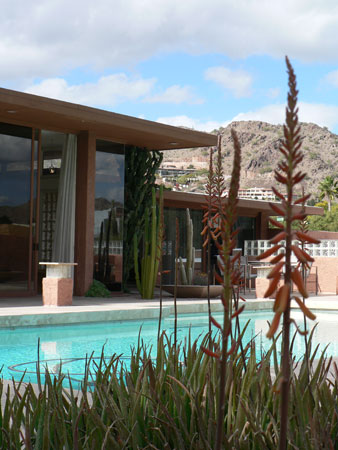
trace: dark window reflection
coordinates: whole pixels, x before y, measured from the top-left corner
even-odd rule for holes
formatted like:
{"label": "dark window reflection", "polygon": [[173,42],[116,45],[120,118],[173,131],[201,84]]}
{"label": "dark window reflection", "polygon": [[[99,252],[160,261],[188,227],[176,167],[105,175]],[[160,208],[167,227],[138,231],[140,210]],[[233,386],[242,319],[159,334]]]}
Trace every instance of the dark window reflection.
{"label": "dark window reflection", "polygon": [[256,239],[256,231],[255,227],[256,223],[256,219],[252,217],[246,217],[242,216],[237,219],[237,221],[235,226],[236,230],[238,227],[240,230],[237,236],[237,243],[236,247],[242,249],[242,254],[244,254],[244,244],[246,240],[251,240]]}
{"label": "dark window reflection", "polygon": [[[163,246],[163,266],[164,270],[171,270],[168,274],[164,275],[163,280],[163,284],[170,284],[174,283],[175,269],[176,228],[176,218],[178,218],[179,228],[179,256],[186,259],[187,245],[187,218],[186,209],[178,208],[165,208],[164,211],[165,235],[165,240]],[[190,209],[190,214],[193,224],[193,245],[195,248],[195,266],[196,270],[201,270],[202,254],[202,239],[201,234],[202,228],[203,210],[198,210]]]}
{"label": "dark window reflection", "polygon": [[[175,268],[176,229],[176,218],[178,218],[179,224],[179,254],[182,258],[186,258],[187,242],[187,227],[186,210],[181,208],[164,208],[165,234],[165,240],[163,246],[163,268],[171,271],[167,274],[163,276],[163,284],[174,284]],[[203,214],[203,210],[196,210],[190,209],[190,216],[193,222],[193,245],[196,251],[195,266],[195,271],[206,271],[206,250],[203,250],[201,232],[203,228],[202,224]],[[250,240],[255,239],[255,218],[247,217],[238,217],[235,228],[240,228],[237,238],[236,247],[244,249],[244,244],[245,240]]]}
{"label": "dark window reflection", "polygon": [[124,182],[124,146],[106,141],[97,141],[96,162],[95,195],[95,213],[94,236],[94,278],[103,282],[109,289],[114,290],[120,289],[122,281],[123,235]]}
{"label": "dark window reflection", "polygon": [[[0,290],[6,291],[10,290],[27,289],[28,283],[30,225],[31,154],[32,131],[30,128],[11,125],[0,123],[0,245],[1,249],[0,256]],[[37,169],[35,161],[35,174]]]}

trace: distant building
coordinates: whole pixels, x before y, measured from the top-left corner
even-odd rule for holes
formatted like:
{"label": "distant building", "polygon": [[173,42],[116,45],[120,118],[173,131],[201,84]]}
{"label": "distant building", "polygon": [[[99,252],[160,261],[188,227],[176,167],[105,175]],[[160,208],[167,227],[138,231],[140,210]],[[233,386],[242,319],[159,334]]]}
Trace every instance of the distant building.
{"label": "distant building", "polygon": [[276,197],[272,190],[273,189],[267,188],[255,187],[253,188],[243,189],[239,189],[238,193],[238,197],[242,199],[254,199],[258,200],[275,201]]}

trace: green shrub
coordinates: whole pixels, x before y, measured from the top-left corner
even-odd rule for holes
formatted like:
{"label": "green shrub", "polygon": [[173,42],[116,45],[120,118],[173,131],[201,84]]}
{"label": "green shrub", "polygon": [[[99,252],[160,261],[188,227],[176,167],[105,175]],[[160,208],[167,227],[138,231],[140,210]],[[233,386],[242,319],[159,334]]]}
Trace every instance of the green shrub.
{"label": "green shrub", "polygon": [[267,167],[262,167],[259,171],[260,174],[263,174],[268,173],[273,171],[271,170],[273,170],[271,166],[265,166]]}
{"label": "green shrub", "polygon": [[105,297],[103,298],[111,297],[111,293],[106,287],[104,284],[97,280],[93,280],[93,283],[85,294],[85,297]]}

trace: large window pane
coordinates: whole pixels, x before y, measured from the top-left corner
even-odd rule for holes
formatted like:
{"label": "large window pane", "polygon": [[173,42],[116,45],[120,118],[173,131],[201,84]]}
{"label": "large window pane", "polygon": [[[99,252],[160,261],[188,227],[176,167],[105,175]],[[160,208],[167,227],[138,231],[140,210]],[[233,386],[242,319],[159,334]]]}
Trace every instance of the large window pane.
{"label": "large window pane", "polygon": [[124,197],[124,147],[119,144],[97,140],[96,163],[95,194],[95,214],[94,237],[94,275],[95,279],[104,282],[110,290],[117,290],[121,288],[122,278],[123,246],[123,219]]}
{"label": "large window pane", "polygon": [[[176,218],[178,219],[179,229],[179,248],[178,255],[186,259],[187,249],[187,216],[186,209],[178,208],[165,208],[164,211],[165,237],[163,248],[163,269],[171,271],[163,276],[163,284],[173,284],[175,279],[175,259],[176,237]],[[202,267],[202,239],[201,234],[202,228],[203,210],[198,210],[190,209],[190,216],[193,223],[193,245],[195,248],[195,268],[198,272]]]}
{"label": "large window pane", "polygon": [[[39,257],[40,261],[48,262],[52,261],[52,253],[55,228],[57,219],[56,215],[60,176],[62,157],[62,153],[66,135],[64,133],[42,130],[41,135],[41,143],[42,161],[40,187],[40,234]],[[40,277],[44,276],[45,270],[45,266],[40,266]]]}
{"label": "large window pane", "polygon": [[31,144],[32,130],[28,128],[4,124],[0,124],[0,245],[1,249],[0,256],[0,290],[4,291],[11,290],[24,290],[28,289],[29,265],[30,225],[31,167]]}

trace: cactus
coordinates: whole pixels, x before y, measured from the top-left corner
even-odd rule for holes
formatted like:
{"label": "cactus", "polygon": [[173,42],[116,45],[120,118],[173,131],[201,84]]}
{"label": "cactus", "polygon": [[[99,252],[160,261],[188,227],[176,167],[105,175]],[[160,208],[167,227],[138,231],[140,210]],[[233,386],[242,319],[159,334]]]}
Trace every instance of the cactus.
{"label": "cactus", "polygon": [[152,187],[156,187],[156,169],[160,166],[163,156],[162,152],[154,151],[147,151],[146,149],[130,146],[126,146],[125,157],[125,192],[124,207],[125,209],[123,227],[123,288],[125,289],[131,273],[134,263],[134,256],[133,258],[135,233],[138,239],[137,244],[139,246],[144,226],[144,213],[146,208],[151,206],[151,193]]}
{"label": "cactus", "polygon": [[184,264],[181,257],[178,258],[179,265],[181,278],[181,284],[186,285],[192,285],[193,283],[194,270],[195,260],[195,249],[193,246],[193,223],[191,218],[189,209],[187,207],[186,211],[187,221],[187,254],[186,263]]}
{"label": "cactus", "polygon": [[141,275],[139,270],[138,243],[138,237],[136,232],[134,235],[134,262],[135,276],[137,287],[142,297],[149,299],[153,298],[154,292],[159,266],[161,255],[164,230],[163,221],[163,186],[160,186],[159,205],[159,211],[157,211],[156,204],[156,199],[155,188],[152,188],[152,204],[150,214],[148,207],[145,212],[145,218],[143,236],[144,245],[143,256],[141,260]]}

